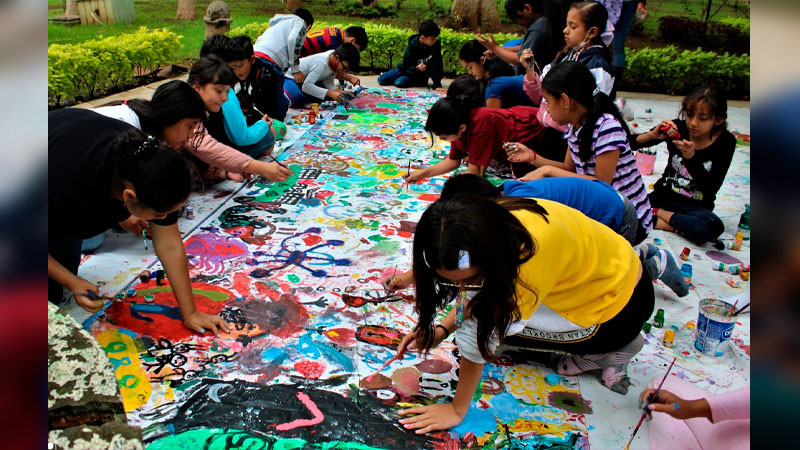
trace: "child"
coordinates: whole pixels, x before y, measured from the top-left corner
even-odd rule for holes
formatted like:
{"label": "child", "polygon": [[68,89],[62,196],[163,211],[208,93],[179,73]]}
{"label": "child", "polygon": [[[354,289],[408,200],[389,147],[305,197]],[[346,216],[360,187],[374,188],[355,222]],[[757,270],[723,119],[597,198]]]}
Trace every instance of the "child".
{"label": "child", "polygon": [[[648,197],[657,217],[656,229],[676,232],[699,245],[717,238],[724,230],[723,221],[713,213],[715,199],[730,166],[736,145],[736,138],[726,129],[727,103],[724,93],[714,87],[697,88],[682,100],[679,119],[663,121],[651,130],[635,137],[635,147],[648,147],[666,141],[669,157],[663,173]],[[673,140],[662,131],[661,127],[671,128],[680,134],[680,138]]]}
{"label": "child", "polygon": [[351,26],[343,30],[336,27],[327,27],[323,29],[308,32],[300,52],[300,57],[305,57],[330,50],[334,50],[344,43],[349,43],[354,45],[359,52],[363,51],[367,48],[368,42],[368,37],[364,28],[359,26]]}
{"label": "child", "polygon": [[78,305],[90,312],[97,312],[105,303],[92,299],[90,293],[99,294],[97,286],[78,276],[81,240],[93,236],[134,215],[150,222],[154,248],[166,271],[186,327],[202,334],[208,329],[218,335],[218,328],[229,331],[228,325],[218,316],[210,316],[197,310],[193,299],[186,255],[177,224],[178,211],[188,198],[190,180],[187,165],[177,152],[159,144],[156,138],[147,135],[125,123],[87,110],[66,108],[48,113],[48,250],[48,299],[55,303],[63,302],[63,286],[71,291]]}
{"label": "child", "polygon": [[[464,173],[449,177],[443,185],[440,198],[444,200],[460,195],[469,195],[498,200],[501,195],[507,197],[519,197],[551,200],[578,210],[588,217],[607,226],[632,244],[636,237],[638,220],[635,208],[631,202],[608,184],[600,180],[590,180],[572,177],[548,178],[524,182],[514,180],[506,181],[498,188],[484,178],[473,174]],[[649,244],[637,250],[645,269],[652,280],[660,279],[681,298],[688,295],[689,290],[671,253]],[[405,288],[413,282],[413,271],[408,271],[396,276],[388,277],[382,282],[388,291]]]}
{"label": "child", "polygon": [[[224,172],[255,174],[263,177],[271,181],[285,181],[291,175],[291,171],[276,162],[268,162],[259,161],[237,150],[214,139],[204,127],[200,127],[195,138],[197,145],[189,147],[189,151],[198,158],[213,167],[218,168]],[[230,87],[236,83],[237,79],[230,67],[216,57],[204,57],[199,59],[191,66],[187,82],[201,97],[209,114],[218,114],[227,99]],[[216,126],[219,133],[220,127],[218,122]],[[244,181],[241,177],[238,181]]]}
{"label": "child", "polygon": [[[209,132],[214,138],[223,143],[231,146],[252,157],[257,158],[271,151],[275,141],[275,132],[271,127],[271,119],[265,115],[259,120],[249,125],[238,99],[232,87],[229,87],[226,101],[222,104],[220,112],[209,114],[208,126]],[[245,80],[249,75],[252,56],[247,56],[242,48],[226,35],[214,35],[205,40],[200,51],[200,57],[213,56],[219,58],[230,66],[239,81]]]}
{"label": "child", "polygon": [[553,59],[557,49],[563,41],[563,37],[554,32],[550,17],[545,14],[545,0],[506,0],[505,9],[508,17],[527,28],[520,46],[507,48],[499,45],[492,35],[487,36],[477,35],[479,41],[493,53],[508,63],[518,68],[517,74],[524,74],[524,68],[520,66],[519,58],[522,51],[528,49],[534,53],[538,61],[549,62]]}
{"label": "child", "polygon": [[431,88],[436,89],[441,87],[441,80],[443,76],[443,65],[441,51],[441,44],[437,41],[441,29],[431,20],[425,20],[420,24],[419,33],[410,37],[401,62],[397,67],[380,75],[377,82],[382,86],[393,85],[399,88],[418,86],[426,87],[429,77],[432,81]]}
{"label": "child", "polygon": [[473,39],[464,43],[459,51],[459,61],[464,68],[466,69],[468,74],[480,81],[485,82],[487,72],[484,66],[486,59],[485,53],[487,49],[477,40]]}
{"label": "child", "polygon": [[300,59],[300,70],[305,80],[300,88],[290,77],[285,82],[285,90],[291,102],[291,107],[301,107],[306,103],[323,101],[327,98],[337,102],[342,100],[346,93],[341,89],[336,87],[333,79],[345,80],[350,71],[358,70],[360,62],[360,55],[356,47],[349,43],[344,43],[335,50],[330,50]]}
{"label": "child", "polygon": [[[559,63],[570,61],[578,61],[589,69],[599,90],[607,95],[611,94],[614,83],[613,69],[611,65],[611,54],[609,49],[603,41],[601,36],[606,29],[609,14],[601,3],[594,1],[574,3],[568,12],[564,34],[566,46],[555,58],[553,62],[544,67],[540,78],[545,78],[548,72]],[[543,103],[538,73],[534,70],[529,69],[523,86],[526,92],[533,102],[539,104]],[[526,53],[524,61],[520,53],[522,64],[527,67],[536,65],[530,63],[531,59],[539,56],[531,53]],[[551,121],[545,117],[539,117],[540,121],[547,126],[551,126]],[[544,107],[540,113],[544,115]]]}
{"label": "child", "polygon": [[302,84],[302,75],[299,68],[299,55],[308,29],[312,27],[314,21],[312,14],[308,10],[301,8],[294,11],[294,14],[277,14],[269,22],[269,28],[257,39],[254,45],[254,55],[261,60],[263,64],[250,80],[252,100],[258,109],[271,117],[284,121],[289,102],[284,95],[284,73],[288,70],[298,84]]}
{"label": "child", "polygon": [[[751,440],[750,387],[744,387],[729,392],[713,395],[691,383],[673,376],[668,376],[662,388],[648,406],[651,419],[648,423],[651,449],[689,449],[722,448],[732,450],[749,449]],[[650,379],[645,390],[639,396],[639,409],[643,408],[647,397],[653,395],[663,376],[658,375]]]}
{"label": "child", "polygon": [[[645,344],[639,330],[654,310],[653,284],[629,243],[605,226],[566,206],[546,200],[505,199],[499,203],[479,197],[457,196],[450,199],[435,201],[423,214],[415,230],[413,254],[418,324],[399,344],[398,356],[413,346],[425,353],[457,329],[456,344],[462,357],[458,383],[453,401],[402,410],[400,415],[417,414],[399,421],[406,427],[421,433],[453,427],[463,420],[482,375],[484,363],[496,359],[495,350],[501,344],[532,352],[567,353],[555,361],[558,373],[574,375],[590,370],[601,370],[601,384],[614,391],[625,394],[630,384],[627,374],[627,363]],[[433,324],[434,317],[450,301],[457,302],[440,324]]]}
{"label": "child", "polygon": [[[491,109],[479,106],[481,100],[464,96],[453,97],[448,96],[437,101],[430,110],[425,130],[452,143],[448,158],[434,165],[403,176],[406,183],[413,183],[421,179],[449,173],[459,167],[462,159],[468,157],[469,172],[483,176],[488,166],[494,161],[496,165],[508,166],[508,161],[503,146],[506,141],[522,141],[533,145],[537,143],[543,129],[536,119],[537,107],[517,106],[507,109]],[[531,169],[526,165],[519,165],[513,169],[520,175]]]}
{"label": "child", "polygon": [[528,180],[546,177],[569,176],[603,180],[623,194],[635,205],[639,222],[636,244],[642,242],[653,225],[653,215],[642,178],[636,167],[635,160],[628,141],[628,129],[617,108],[607,95],[595,87],[593,76],[583,64],[572,60],[556,65],[543,80],[542,87],[549,114],[555,122],[561,125],[568,125],[567,134],[569,153],[562,162],[538,156],[536,152],[523,145],[512,145],[509,149],[509,162],[529,162],[538,168],[521,179]]}
{"label": "child", "polygon": [[451,82],[446,91],[446,95],[452,98],[456,98],[460,97],[470,99],[476,107],[485,106],[483,101],[484,97],[483,84],[472,76],[465,74],[457,77]]}
{"label": "child", "polygon": [[504,61],[498,58],[487,59],[484,65],[488,74],[488,80],[485,91],[485,102],[487,108],[508,108],[519,105],[536,106],[525,93],[523,89],[523,81],[524,75],[513,75],[513,69]]}

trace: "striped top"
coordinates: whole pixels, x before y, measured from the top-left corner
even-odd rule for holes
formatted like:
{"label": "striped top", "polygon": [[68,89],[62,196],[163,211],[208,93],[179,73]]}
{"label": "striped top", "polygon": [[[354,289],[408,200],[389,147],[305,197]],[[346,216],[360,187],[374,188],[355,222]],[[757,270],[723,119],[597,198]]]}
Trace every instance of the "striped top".
{"label": "striped top", "polygon": [[594,176],[595,172],[596,156],[608,151],[621,150],[611,185],[618,191],[624,195],[635,205],[638,217],[643,227],[649,232],[653,227],[653,218],[652,211],[642,177],[636,167],[635,157],[631,149],[625,132],[620,123],[611,114],[603,114],[597,121],[593,134],[592,154],[588,161],[582,161],[579,155],[578,131],[574,131],[571,123],[565,134],[568,144],[570,155],[575,165],[576,173]]}

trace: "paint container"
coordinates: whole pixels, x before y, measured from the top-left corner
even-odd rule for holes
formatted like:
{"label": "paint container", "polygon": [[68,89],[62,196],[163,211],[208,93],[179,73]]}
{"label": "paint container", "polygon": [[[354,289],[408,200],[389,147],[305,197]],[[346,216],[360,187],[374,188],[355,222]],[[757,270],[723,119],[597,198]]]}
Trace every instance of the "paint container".
{"label": "paint container", "polygon": [[745,281],[749,281],[749,278],[750,272],[742,272],[740,275],[741,280]]}
{"label": "paint container", "polygon": [[679,132],[673,126],[666,124],[664,124],[658,129],[667,136],[670,140],[677,140],[681,138],[681,136]]}
{"label": "paint container", "polygon": [[652,109],[650,108],[646,108],[645,111],[647,113],[652,113]]}
{"label": "paint container", "polygon": [[186,209],[185,214],[185,218],[189,220],[193,220],[194,218],[194,214],[193,207],[191,207],[187,206]]}
{"label": "paint container", "polygon": [[681,260],[686,261],[688,261],[690,250],[688,247],[685,247],[682,251],[679,256]]}
{"label": "paint container", "polygon": [[672,348],[674,345],[674,341],[675,331],[671,329],[667,329],[664,333],[662,341],[663,346],[667,348]]}
{"label": "paint container", "polygon": [[653,242],[654,242],[655,245],[660,245],[662,241],[660,238],[654,238]]}
{"label": "paint container", "polygon": [[695,329],[696,327],[696,323],[693,321],[689,321],[685,323],[685,327],[688,329]]}
{"label": "paint container", "polygon": [[164,284],[165,274],[164,269],[160,269],[156,271],[156,284],[160,286]]}
{"label": "paint container", "polygon": [[652,328],[652,324],[648,322],[647,322],[643,324],[642,330],[645,334],[649,334],[651,332]]}
{"label": "paint container", "polygon": [[742,285],[742,281],[736,278],[730,278],[727,280],[727,284],[731,287],[736,288],[740,288]]}
{"label": "paint container", "polygon": [[692,284],[691,283],[692,276],[693,270],[691,264],[687,263],[683,263],[681,267],[680,271],[682,275],[687,286]]}
{"label": "paint container", "polygon": [[731,304],[718,299],[700,299],[699,306],[699,315],[697,323],[697,330],[695,344],[695,348],[705,354],[713,356],[723,356],[737,319],[730,314],[733,309],[733,304]]}
{"label": "paint container", "polygon": [[144,301],[147,303],[152,303],[154,300],[154,295],[152,294],[146,294],[144,297]]}
{"label": "paint container", "polygon": [[142,283],[145,283],[149,281],[151,277],[151,273],[149,270],[145,269],[140,273],[139,278]]}
{"label": "paint container", "polygon": [[734,265],[730,265],[724,270],[728,273],[733,274],[731,275],[736,275],[742,272],[742,268],[740,264],[736,264]]}
{"label": "paint container", "polygon": [[716,271],[727,271],[727,268],[730,266],[721,262],[715,261],[713,262],[712,263],[712,269]]}
{"label": "paint container", "polygon": [[116,294],[116,300],[121,300],[125,298],[125,294],[124,293],[120,293]]}
{"label": "paint container", "polygon": [[743,235],[741,232],[737,232],[735,236],[734,241],[731,242],[730,247],[731,250],[740,251],[743,240]]}
{"label": "paint container", "polygon": [[674,324],[670,326],[670,329],[674,331],[675,332],[679,331],[679,327],[676,325]]}
{"label": "paint container", "polygon": [[653,326],[657,328],[663,328],[664,326],[664,321],[665,319],[664,314],[664,310],[662,309],[658,309],[655,316],[653,320]]}
{"label": "paint container", "polygon": [[752,267],[748,264],[742,264],[744,263],[740,264],[742,273],[743,272],[750,272],[750,267]]}
{"label": "paint container", "polygon": [[126,293],[128,297],[133,297],[135,296],[137,291],[133,288],[128,288],[130,289],[127,289]]}

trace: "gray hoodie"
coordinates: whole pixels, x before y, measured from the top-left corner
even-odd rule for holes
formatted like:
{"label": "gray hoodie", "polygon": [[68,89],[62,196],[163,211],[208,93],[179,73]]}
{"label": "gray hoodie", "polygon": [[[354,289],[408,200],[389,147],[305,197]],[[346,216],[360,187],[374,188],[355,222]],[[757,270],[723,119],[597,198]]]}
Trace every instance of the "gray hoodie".
{"label": "gray hoodie", "polygon": [[307,26],[301,18],[292,14],[277,14],[269,22],[269,27],[256,41],[254,45],[254,52],[264,54],[277,63],[283,71],[289,70],[293,74],[299,71],[299,54],[306,36]]}

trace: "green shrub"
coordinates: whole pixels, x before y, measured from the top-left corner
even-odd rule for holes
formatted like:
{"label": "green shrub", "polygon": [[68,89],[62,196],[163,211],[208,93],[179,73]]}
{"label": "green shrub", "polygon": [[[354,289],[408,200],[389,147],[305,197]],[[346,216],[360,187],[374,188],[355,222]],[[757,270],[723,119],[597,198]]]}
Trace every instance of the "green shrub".
{"label": "green shrub", "polygon": [[742,32],[749,36],[750,32],[750,18],[730,17],[725,17],[718,20],[719,23],[737,28]]}
{"label": "green shrub", "polygon": [[171,63],[175,60],[175,51],[180,44],[180,36],[166,30],[149,30],[143,27],[136,32],[88,41],[80,44],[66,45],[53,44],[48,47],[48,95],[50,103],[57,104],[64,100],[84,96],[92,97],[112,89],[125,86],[133,82],[135,77],[157,68],[161,65]]}
{"label": "green shrub", "polygon": [[679,50],[672,46],[661,48],[647,48],[627,51],[625,77],[622,83],[625,89],[662,92],[677,95],[685,94],[696,87],[705,86],[715,86],[728,92],[729,98],[749,96],[750,70],[750,55],[741,55],[719,54],[697,50]]}
{"label": "green shrub", "polygon": [[[397,65],[400,61],[410,36],[417,32],[407,28],[398,28],[388,25],[368,23],[361,24],[365,29],[369,38],[369,45],[362,55],[361,67],[366,71],[376,72],[389,69]],[[442,48],[443,63],[445,74],[452,75],[459,73],[465,73],[458,60],[458,52],[464,43],[475,38],[473,34],[456,32],[443,27],[439,37]],[[268,23],[251,23],[240,27],[235,27],[229,32],[230,36],[245,34],[255,41],[268,27]],[[497,33],[495,37],[500,43],[521,37],[515,34]],[[343,24],[315,23],[315,28],[321,28],[331,26],[346,28],[352,24]]]}
{"label": "green shrub", "polygon": [[340,2],[335,8],[335,12],[338,14],[367,18],[386,17],[396,16],[396,7],[391,5],[382,5],[375,3],[365,7],[359,0],[351,0],[346,2]]}

